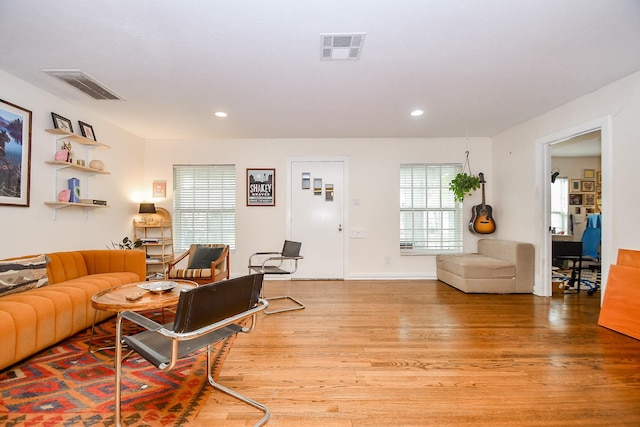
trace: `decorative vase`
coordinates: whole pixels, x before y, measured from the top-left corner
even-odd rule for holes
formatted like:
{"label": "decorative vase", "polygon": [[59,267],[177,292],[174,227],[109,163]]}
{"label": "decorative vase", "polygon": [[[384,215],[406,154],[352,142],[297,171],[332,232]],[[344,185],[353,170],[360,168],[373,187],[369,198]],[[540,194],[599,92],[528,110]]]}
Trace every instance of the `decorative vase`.
{"label": "decorative vase", "polygon": [[95,160],[90,161],[89,166],[90,168],[102,171],[104,167],[104,165],[103,161],[95,159]]}
{"label": "decorative vase", "polygon": [[58,195],[58,201],[63,202],[69,202],[71,193],[71,190],[67,189],[63,189],[65,190],[60,191]]}
{"label": "decorative vase", "polygon": [[68,150],[64,149],[60,150],[55,153],[55,160],[58,161],[62,161],[66,162],[68,158]]}

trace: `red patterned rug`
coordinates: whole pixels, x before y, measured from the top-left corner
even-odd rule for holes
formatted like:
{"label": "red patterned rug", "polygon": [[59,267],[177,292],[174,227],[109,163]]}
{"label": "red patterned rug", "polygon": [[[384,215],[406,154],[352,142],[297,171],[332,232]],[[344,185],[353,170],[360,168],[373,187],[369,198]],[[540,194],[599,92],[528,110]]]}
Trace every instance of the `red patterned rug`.
{"label": "red patterned rug", "polygon": [[[114,350],[103,350],[93,353],[88,352],[90,330],[80,333],[0,373],[0,426],[56,426],[61,425],[108,426],[115,425],[114,408],[115,375],[114,364]],[[127,357],[123,363],[122,388],[122,426],[180,426],[192,421],[206,401],[211,389],[206,379],[206,354],[202,353],[196,357],[183,360],[170,372],[162,372],[135,354]],[[112,318],[96,326],[93,348],[112,345],[115,337],[115,320]],[[235,337],[219,343],[213,353],[214,377],[217,377]]]}

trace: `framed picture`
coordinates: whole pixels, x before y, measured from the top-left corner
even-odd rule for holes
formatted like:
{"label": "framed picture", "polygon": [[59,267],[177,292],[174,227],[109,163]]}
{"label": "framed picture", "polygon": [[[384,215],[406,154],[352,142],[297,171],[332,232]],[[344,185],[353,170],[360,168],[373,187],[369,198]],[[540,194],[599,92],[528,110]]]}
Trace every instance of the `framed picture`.
{"label": "framed picture", "polygon": [[583,195],[581,194],[570,194],[569,199],[569,204],[572,205],[582,205],[583,203]]}
{"label": "framed picture", "polygon": [[32,112],[9,102],[0,99],[0,205],[10,205],[28,207],[30,202],[30,169],[31,147]]}
{"label": "framed picture", "polygon": [[584,205],[587,206],[594,206],[595,204],[595,194],[586,194],[585,197],[585,201]]}
{"label": "framed picture", "polygon": [[251,169],[247,168],[247,187],[246,191],[247,197],[246,202],[248,206],[275,206],[275,169]]}
{"label": "framed picture", "polygon": [[153,181],[153,185],[152,196],[155,198],[166,198],[166,181],[164,180],[155,180],[157,181]]}
{"label": "framed picture", "polygon": [[583,178],[587,179],[591,179],[595,178],[595,170],[593,169],[583,169]]}
{"label": "framed picture", "polygon": [[97,141],[94,131],[92,126],[84,122],[80,121],[78,121],[80,128],[82,136],[89,139],[94,140],[92,141]]}
{"label": "framed picture", "polygon": [[73,130],[71,121],[57,114],[52,112],[53,123],[55,128],[63,130],[70,133],[73,133]]}
{"label": "framed picture", "polygon": [[582,181],[581,184],[581,188],[582,192],[594,192],[595,190],[595,182],[593,181]]}
{"label": "framed picture", "polygon": [[580,180],[578,179],[574,179],[570,180],[570,192],[579,192],[581,191],[581,187]]}
{"label": "framed picture", "polygon": [[601,184],[602,182],[602,171],[597,171],[596,174],[596,180],[597,184]]}

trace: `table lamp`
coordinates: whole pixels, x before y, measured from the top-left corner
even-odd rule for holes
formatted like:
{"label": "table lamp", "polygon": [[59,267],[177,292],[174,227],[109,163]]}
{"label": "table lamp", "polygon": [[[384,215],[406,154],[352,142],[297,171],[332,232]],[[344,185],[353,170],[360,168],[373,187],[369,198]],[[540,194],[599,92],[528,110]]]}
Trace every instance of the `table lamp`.
{"label": "table lamp", "polygon": [[149,214],[155,214],[156,212],[156,208],[154,203],[140,203],[139,208],[139,214],[143,214],[143,221],[146,225],[149,221]]}

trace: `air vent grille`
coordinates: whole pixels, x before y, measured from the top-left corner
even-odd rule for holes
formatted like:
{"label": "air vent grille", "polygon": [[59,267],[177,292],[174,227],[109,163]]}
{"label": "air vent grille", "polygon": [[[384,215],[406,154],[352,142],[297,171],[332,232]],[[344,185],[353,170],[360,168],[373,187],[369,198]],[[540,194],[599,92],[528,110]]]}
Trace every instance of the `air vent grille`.
{"label": "air vent grille", "polygon": [[352,33],[348,34],[321,34],[321,60],[356,60],[360,59],[360,55],[363,47],[365,37],[365,33]]}
{"label": "air vent grille", "polygon": [[44,69],[42,71],[70,85],[96,100],[124,100],[122,98],[90,76],[82,71],[77,69]]}

